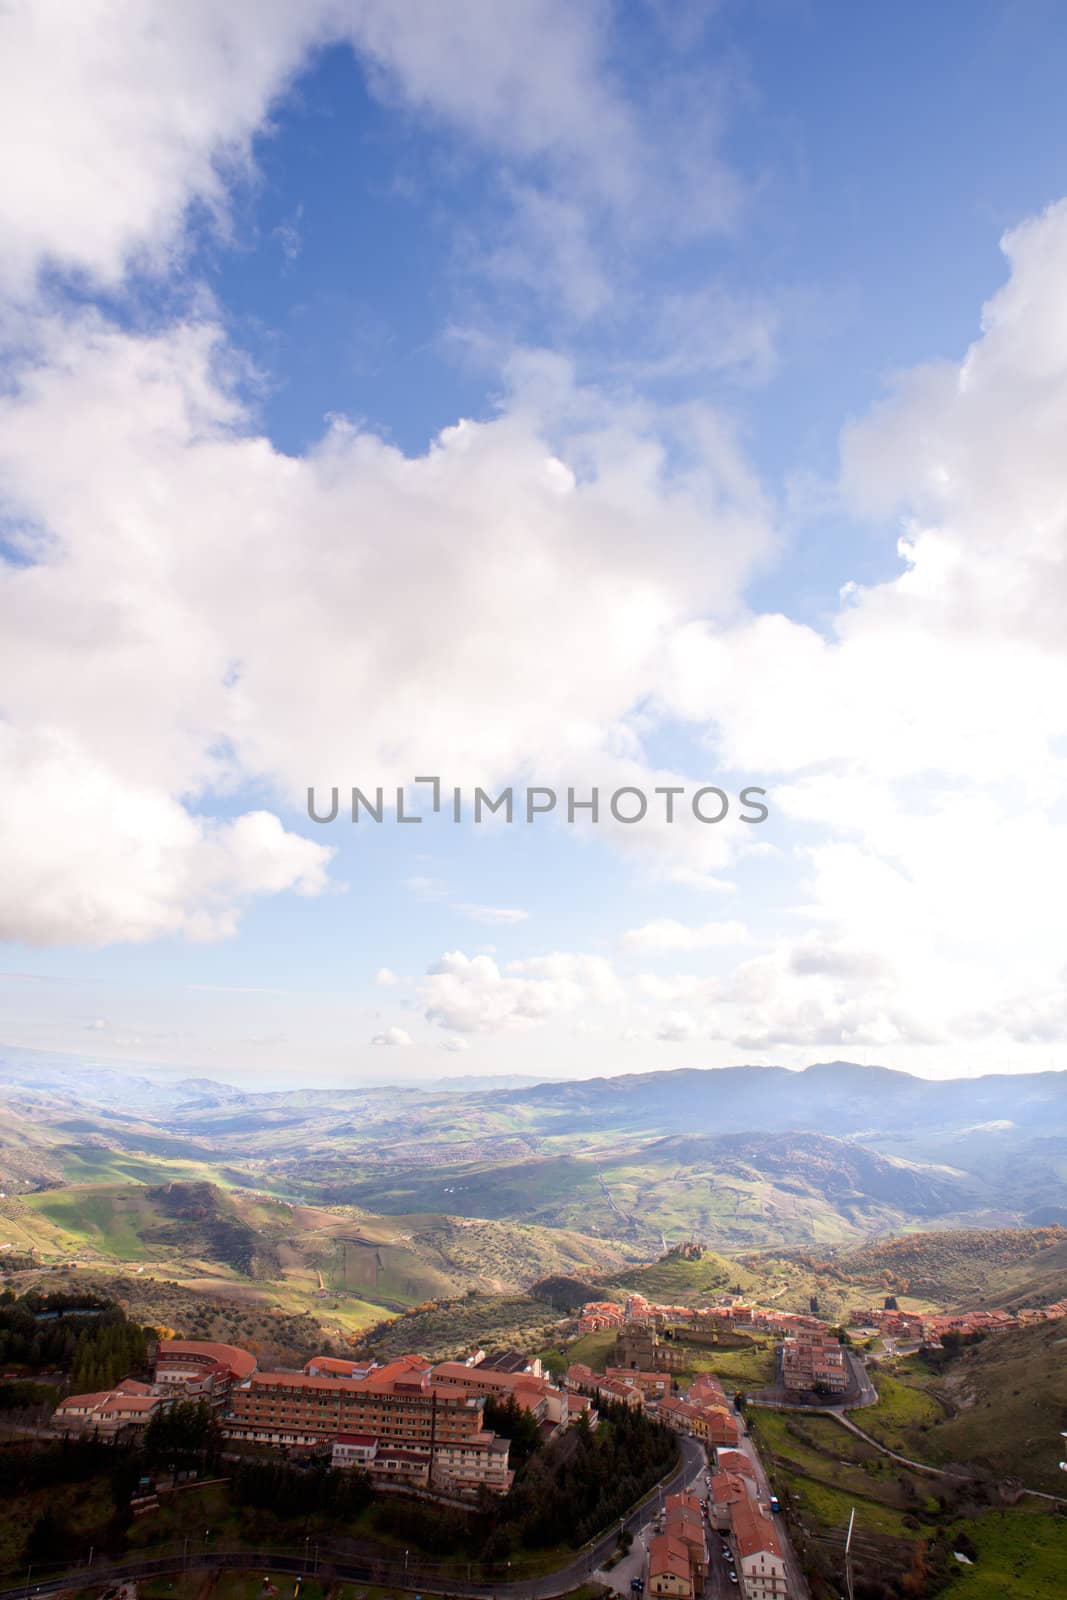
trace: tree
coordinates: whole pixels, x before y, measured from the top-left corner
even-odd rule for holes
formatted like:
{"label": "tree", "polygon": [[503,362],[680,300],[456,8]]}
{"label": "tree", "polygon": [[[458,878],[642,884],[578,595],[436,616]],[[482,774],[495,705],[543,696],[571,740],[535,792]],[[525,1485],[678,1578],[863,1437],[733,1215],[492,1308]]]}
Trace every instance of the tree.
{"label": "tree", "polygon": [[46,1507],[33,1522],[24,1544],[22,1558],[27,1563],[63,1561],[72,1532],[67,1523],[52,1507]]}

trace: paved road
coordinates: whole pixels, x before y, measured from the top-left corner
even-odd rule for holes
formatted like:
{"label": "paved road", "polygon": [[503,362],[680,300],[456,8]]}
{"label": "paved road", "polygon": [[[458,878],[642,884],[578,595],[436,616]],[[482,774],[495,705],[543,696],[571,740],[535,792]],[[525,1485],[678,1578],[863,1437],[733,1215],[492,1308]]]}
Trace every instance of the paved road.
{"label": "paved road", "polygon": [[[707,1459],[703,1445],[685,1435],[679,1441],[682,1453],[681,1465],[671,1480],[645,1504],[632,1514],[625,1525],[634,1536],[634,1543],[628,1555],[609,1571],[605,1572],[600,1564],[593,1569],[592,1575],[595,1579],[628,1596],[632,1579],[636,1577],[648,1582],[648,1546],[654,1530],[654,1524],[668,1494],[684,1491],[698,1490],[706,1469]],[[601,1562],[608,1557],[617,1546],[617,1532],[610,1537],[608,1548],[598,1547],[596,1559]],[[583,1578],[590,1573],[587,1566]]]}

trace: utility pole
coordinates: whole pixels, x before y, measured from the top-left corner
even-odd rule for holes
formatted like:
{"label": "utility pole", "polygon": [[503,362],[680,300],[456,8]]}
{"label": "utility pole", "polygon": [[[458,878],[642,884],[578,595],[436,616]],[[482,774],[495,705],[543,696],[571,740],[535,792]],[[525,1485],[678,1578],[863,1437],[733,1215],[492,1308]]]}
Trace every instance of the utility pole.
{"label": "utility pole", "polygon": [[851,1510],[844,1550],[845,1556],[845,1572],[848,1595],[848,1600],[854,1600],[854,1592],[851,1556],[851,1546],[855,1517],[855,1509],[854,1506]]}

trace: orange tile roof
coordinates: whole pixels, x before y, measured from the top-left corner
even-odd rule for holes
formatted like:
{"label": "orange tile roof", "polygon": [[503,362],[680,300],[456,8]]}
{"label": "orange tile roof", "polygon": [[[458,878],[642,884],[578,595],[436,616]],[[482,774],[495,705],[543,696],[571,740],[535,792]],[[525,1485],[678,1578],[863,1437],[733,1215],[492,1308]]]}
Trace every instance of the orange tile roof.
{"label": "orange tile roof", "polygon": [[206,1360],[214,1361],[229,1368],[238,1379],[246,1379],[254,1373],[258,1364],[254,1356],[240,1348],[218,1343],[181,1340],[163,1340],[158,1344],[157,1359],[169,1356],[198,1356]]}
{"label": "orange tile roof", "polygon": [[747,1498],[736,1504],[731,1511],[731,1525],[738,1552],[744,1558],[765,1551],[778,1557],[782,1557],[782,1547],[775,1527],[771,1519],[753,1506]]}
{"label": "orange tile roof", "polygon": [[100,1391],[85,1394],[69,1396],[58,1404],[57,1410],[61,1411],[65,1409],[85,1409],[94,1407],[103,1401],[109,1398],[111,1391]]}
{"label": "orange tile roof", "polygon": [[649,1573],[651,1577],[670,1576],[690,1581],[690,1561],[686,1545],[669,1534],[665,1533],[654,1537],[649,1546]]}

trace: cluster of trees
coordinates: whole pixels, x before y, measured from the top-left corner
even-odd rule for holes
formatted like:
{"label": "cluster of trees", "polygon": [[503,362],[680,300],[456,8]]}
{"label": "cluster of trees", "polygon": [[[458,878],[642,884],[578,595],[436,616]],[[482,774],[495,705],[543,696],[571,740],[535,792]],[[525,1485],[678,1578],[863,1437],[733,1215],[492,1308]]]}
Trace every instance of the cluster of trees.
{"label": "cluster of trees", "polygon": [[218,1420],[211,1407],[202,1402],[180,1402],[152,1416],[145,1430],[143,1446],[146,1463],[153,1466],[166,1466],[184,1470],[195,1467],[204,1470],[215,1465],[221,1453],[222,1437]]}
{"label": "cluster of trees", "polygon": [[17,1380],[13,1382],[0,1383],[0,1411],[24,1410],[37,1407],[47,1407],[52,1411],[58,1402],[59,1390],[54,1386],[29,1380]]}
{"label": "cluster of trees", "polygon": [[91,1294],[75,1295],[61,1293],[45,1295],[32,1291],[18,1298],[10,1288],[0,1295],[0,1365],[25,1367],[30,1373],[58,1369],[70,1372],[74,1389],[84,1392],[108,1387],[145,1361],[148,1331],[128,1321],[120,1306]]}
{"label": "cluster of trees", "polygon": [[952,1328],[941,1335],[939,1348],[923,1345],[918,1353],[921,1361],[930,1371],[940,1372],[966,1348],[982,1343],[987,1337],[985,1330],[979,1329],[967,1334]]}
{"label": "cluster of trees", "polygon": [[538,1422],[530,1411],[518,1405],[513,1393],[509,1393],[506,1402],[502,1403],[487,1397],[484,1410],[484,1427],[510,1440],[509,1465],[514,1472],[519,1473],[541,1444],[542,1439]]}
{"label": "cluster of trees", "polygon": [[69,1484],[85,1482],[103,1472],[110,1472],[118,1460],[129,1457],[129,1448],[114,1442],[85,1437],[69,1438],[45,1446],[23,1445],[0,1452],[0,1502],[13,1501],[18,1494]]}
{"label": "cluster of trees", "polygon": [[305,1468],[299,1468],[280,1461],[245,1461],[234,1466],[231,1475],[231,1492],[237,1504],[270,1512],[284,1519],[319,1515],[338,1520],[348,1520],[354,1517],[369,1503],[373,1493],[368,1475],[358,1470],[337,1470],[321,1463]]}
{"label": "cluster of trees", "polygon": [[535,1453],[505,1501],[494,1557],[506,1554],[505,1537],[533,1549],[568,1541],[576,1548],[622,1515],[673,1466],[679,1454],[676,1434],[638,1411],[623,1405],[601,1406],[601,1426],[594,1433],[583,1414],[574,1427]]}
{"label": "cluster of trees", "polygon": [[131,1372],[142,1368],[146,1365],[148,1339],[152,1331],[128,1321],[120,1308],[115,1307],[78,1334],[71,1365],[71,1384],[74,1392],[89,1392],[108,1389]]}

